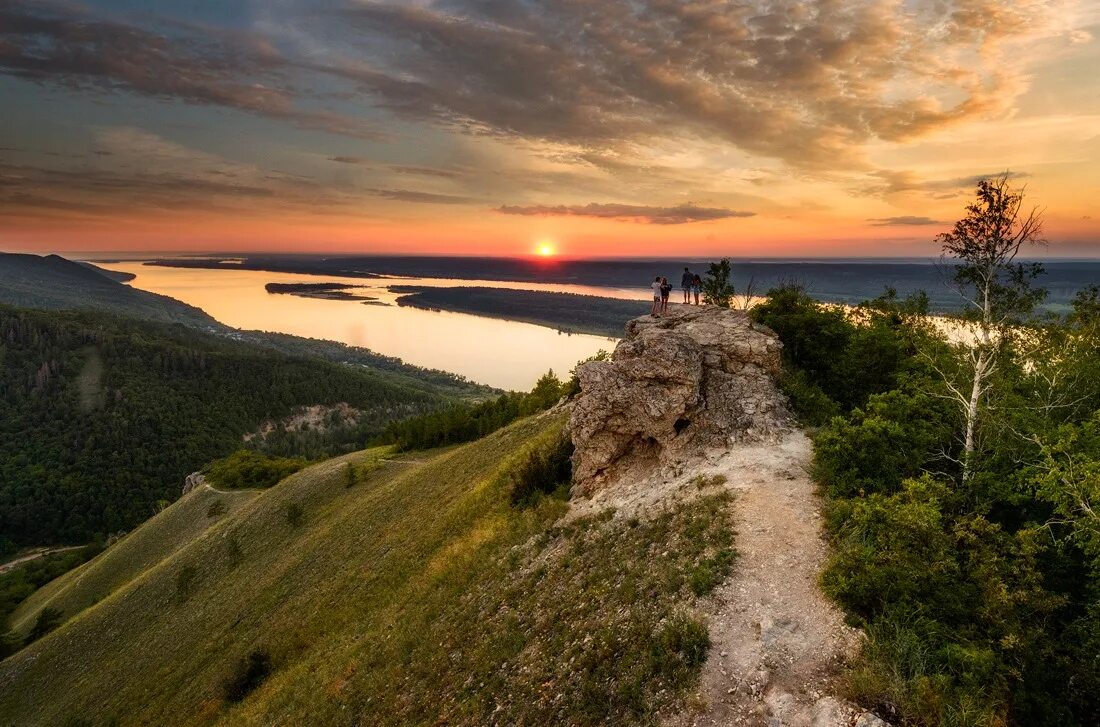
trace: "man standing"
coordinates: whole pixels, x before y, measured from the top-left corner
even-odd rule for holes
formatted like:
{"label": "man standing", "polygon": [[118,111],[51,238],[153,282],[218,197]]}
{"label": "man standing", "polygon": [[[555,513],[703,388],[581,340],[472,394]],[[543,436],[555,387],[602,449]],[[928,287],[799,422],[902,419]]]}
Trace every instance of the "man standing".
{"label": "man standing", "polygon": [[681,281],[681,286],[683,294],[683,304],[690,304],[690,298],[694,277],[694,275],[690,272],[688,267],[685,266]]}

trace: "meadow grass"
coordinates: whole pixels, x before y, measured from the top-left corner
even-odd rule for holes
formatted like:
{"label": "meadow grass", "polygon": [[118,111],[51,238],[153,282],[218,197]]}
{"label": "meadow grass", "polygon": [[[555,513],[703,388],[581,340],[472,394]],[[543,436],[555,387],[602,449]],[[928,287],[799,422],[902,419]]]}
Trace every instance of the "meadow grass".
{"label": "meadow grass", "polygon": [[[0,723],[55,725],[78,719],[90,724],[547,724],[648,723],[677,702],[695,680],[708,647],[707,631],[691,606],[728,572],[733,554],[727,496],[703,496],[646,519],[625,521],[605,515],[556,526],[569,505],[559,497],[545,496],[526,507],[512,506],[509,492],[517,469],[535,449],[552,446],[561,437],[562,415],[529,418],[476,442],[403,461],[378,448],[317,464],[234,506],[181,547],[161,547],[162,557],[45,637],[0,665]],[[208,503],[195,502],[191,516],[205,521]],[[355,487],[346,486],[348,462],[358,471]],[[285,515],[292,505],[301,513],[294,524]]]}

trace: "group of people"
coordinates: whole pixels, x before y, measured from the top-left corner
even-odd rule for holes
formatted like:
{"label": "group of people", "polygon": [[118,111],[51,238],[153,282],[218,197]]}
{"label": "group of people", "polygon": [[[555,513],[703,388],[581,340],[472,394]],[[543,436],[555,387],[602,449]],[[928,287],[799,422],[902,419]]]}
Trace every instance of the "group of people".
{"label": "group of people", "polygon": [[[656,276],[652,284],[653,296],[652,316],[656,317],[668,312],[669,300],[673,287],[666,277]],[[702,282],[700,275],[691,272],[688,267],[685,267],[681,279],[681,286],[684,304],[691,304],[694,295],[694,305],[699,305]]]}

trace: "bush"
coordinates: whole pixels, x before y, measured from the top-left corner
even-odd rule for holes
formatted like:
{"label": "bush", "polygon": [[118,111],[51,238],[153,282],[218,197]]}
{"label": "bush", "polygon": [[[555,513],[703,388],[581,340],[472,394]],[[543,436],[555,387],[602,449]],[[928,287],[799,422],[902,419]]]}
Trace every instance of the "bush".
{"label": "bush", "polygon": [[63,614],[60,610],[50,607],[43,607],[39,612],[32,628],[26,638],[25,643],[28,644],[44,636],[61,625],[63,618]]}
{"label": "bush", "polygon": [[190,594],[193,586],[198,576],[198,570],[192,565],[182,566],[176,574],[175,581],[175,586],[177,598],[184,601]]}
{"label": "bush", "polygon": [[288,458],[274,457],[247,450],[239,450],[229,456],[210,463],[203,470],[204,475],[216,487],[227,489],[265,489],[273,486],[285,478],[308,465],[306,460],[299,458]]}
{"label": "bush", "polygon": [[818,482],[826,487],[831,497],[852,497],[872,493],[890,494],[896,492],[905,478],[920,475],[922,467],[941,451],[947,453],[954,447],[951,423],[953,414],[945,409],[942,401],[921,393],[912,394],[897,390],[872,396],[864,409],[854,409],[848,417],[836,417],[814,434],[813,473]]}
{"label": "bush", "polygon": [[284,509],[284,515],[287,523],[290,527],[295,528],[299,527],[304,521],[304,511],[301,505],[297,503],[288,503]]}
{"label": "bush", "polygon": [[822,398],[822,393],[845,411],[865,404],[870,395],[887,391],[897,386],[902,374],[920,366],[914,355],[919,332],[907,323],[912,318],[898,311],[921,308],[918,302],[893,303],[889,295],[864,304],[852,320],[840,308],[823,306],[811,298],[799,286],[786,286],[770,290],[767,300],[751,310],[752,318],[774,330],[784,344],[783,355],[785,366],[792,378],[786,382],[786,389],[797,411],[812,423],[824,422],[835,408]]}
{"label": "bush", "polygon": [[255,649],[238,662],[233,672],[225,681],[223,690],[226,701],[233,703],[241,702],[251,693],[257,689],[272,672],[272,661],[269,653],[263,649]]}
{"label": "bush", "polygon": [[710,646],[709,634],[705,625],[692,617],[679,613],[668,619],[659,629],[651,643],[650,650],[651,661],[655,672],[663,674],[671,681],[679,681],[682,673],[690,672],[699,667],[705,662]]}
{"label": "bush", "polygon": [[540,496],[552,494],[571,481],[573,444],[569,436],[564,432],[550,442],[535,447],[527,453],[513,469],[510,475],[510,497],[512,505],[521,506],[533,504]]}
{"label": "bush", "polygon": [[218,499],[211,502],[207,509],[206,514],[206,518],[212,518],[220,516],[226,513],[228,509],[227,505],[222,499]]}

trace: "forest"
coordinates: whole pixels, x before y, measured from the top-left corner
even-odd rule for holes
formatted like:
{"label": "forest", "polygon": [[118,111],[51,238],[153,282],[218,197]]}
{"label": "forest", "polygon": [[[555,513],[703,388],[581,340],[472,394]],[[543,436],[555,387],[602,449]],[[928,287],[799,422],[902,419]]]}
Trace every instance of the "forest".
{"label": "forest", "polygon": [[953,283],[970,304],[971,342],[951,343],[933,326],[923,294],[901,299],[891,290],[849,312],[820,304],[794,285],[773,290],[751,315],[777,332],[784,344],[783,388],[813,434],[815,476],[823,491],[832,553],[822,578],[823,588],[868,635],[861,658],[849,674],[849,695],[899,725],[1100,725],[1100,522],[1100,287],[1078,291],[1067,315],[1036,314],[1044,292],[1033,284],[1042,266],[1015,260],[1021,244],[1031,241],[1026,218],[986,222],[1019,207],[1019,198],[1001,182],[980,186],[978,200],[942,243],[956,265]]}
{"label": "forest", "polygon": [[[0,533],[14,545],[81,543],[136,526],[178,495],[185,475],[242,447],[242,436],[267,420],[279,420],[301,406],[345,402],[363,412],[364,427],[353,434],[354,442],[313,440],[313,457],[332,447],[360,446],[395,420],[434,409],[450,402],[463,383],[440,376],[441,388],[397,373],[284,354],[175,325],[140,321],[87,312],[47,312],[0,307],[0,403],[6,414],[0,421]],[[295,437],[282,436],[270,440],[277,453],[295,456]]]}

